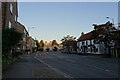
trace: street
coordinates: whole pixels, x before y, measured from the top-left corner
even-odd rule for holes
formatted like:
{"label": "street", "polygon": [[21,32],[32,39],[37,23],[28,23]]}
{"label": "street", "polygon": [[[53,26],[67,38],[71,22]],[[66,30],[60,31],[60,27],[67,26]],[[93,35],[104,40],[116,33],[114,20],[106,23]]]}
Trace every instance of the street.
{"label": "street", "polygon": [[69,54],[58,52],[37,52],[35,53],[30,54],[26,55],[22,55],[10,68],[8,68],[3,75],[3,78],[118,78],[118,64],[117,59],[109,58],[105,58],[101,56],[93,55],[83,55],[73,54]]}
{"label": "street", "polygon": [[117,78],[118,76],[118,63],[117,59],[107,58],[102,57],[100,56],[82,55],[72,54],[68,54],[57,52],[50,52],[46,53],[37,53],[34,57],[46,64],[50,67],[56,70],[56,69],[68,75],[73,78]]}
{"label": "street", "polygon": [[61,1],[63,0],[55,1],[35,1],[37,0],[23,2],[18,0],[2,0],[0,3],[0,13],[2,14],[0,19],[1,27],[0,36],[2,40],[0,43],[2,46],[0,52],[2,53],[0,62],[2,63],[0,71],[2,76],[2,80],[15,79],[21,78],[22,79],[38,80],[44,78],[50,78],[53,80],[59,79],[72,80],[83,80],[87,79],[94,80],[99,78],[105,80],[103,79],[114,80],[118,80],[119,78],[120,70],[119,72],[120,52],[120,17],[114,12],[119,12],[118,10],[120,2],[114,3],[104,2],[106,3],[91,2],[86,2],[82,3],[76,0],[71,0]]}

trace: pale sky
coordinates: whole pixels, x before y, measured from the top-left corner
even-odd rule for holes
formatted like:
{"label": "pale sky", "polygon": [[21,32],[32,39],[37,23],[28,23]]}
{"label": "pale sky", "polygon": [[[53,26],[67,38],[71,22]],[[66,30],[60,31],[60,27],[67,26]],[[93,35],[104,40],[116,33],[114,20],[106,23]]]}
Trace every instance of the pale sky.
{"label": "pale sky", "polygon": [[[30,35],[34,38],[38,39],[39,41],[41,40],[48,41],[57,40],[58,43],[62,39],[64,35],[65,36],[69,35],[74,36],[78,38],[80,36],[81,32],[89,32],[93,30],[92,24],[96,23],[97,24],[103,24],[107,22],[108,21],[113,21],[110,19],[106,19],[107,16],[114,18],[114,23],[118,23],[118,3],[116,2],[19,2],[18,5],[18,21],[22,23],[27,29],[29,28]],[[36,28],[31,28],[34,27]]]}

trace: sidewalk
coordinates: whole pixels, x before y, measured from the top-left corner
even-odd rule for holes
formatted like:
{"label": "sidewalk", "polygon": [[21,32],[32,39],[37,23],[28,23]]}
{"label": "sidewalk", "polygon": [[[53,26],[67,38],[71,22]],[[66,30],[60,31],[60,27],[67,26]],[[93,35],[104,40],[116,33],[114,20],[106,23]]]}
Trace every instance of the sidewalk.
{"label": "sidewalk", "polygon": [[13,63],[14,64],[10,66],[3,74],[3,79],[6,78],[65,78],[65,76],[60,74],[60,73],[57,72],[50,68],[46,65],[36,59],[31,55],[24,55],[20,56],[20,57],[17,61]]}

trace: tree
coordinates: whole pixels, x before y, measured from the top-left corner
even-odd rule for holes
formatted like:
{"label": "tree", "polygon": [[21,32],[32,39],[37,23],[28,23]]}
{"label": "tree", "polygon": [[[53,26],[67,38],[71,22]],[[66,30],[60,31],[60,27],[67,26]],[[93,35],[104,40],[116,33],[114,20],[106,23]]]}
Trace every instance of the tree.
{"label": "tree", "polygon": [[40,45],[40,49],[38,50],[43,51],[44,43],[42,39],[39,44]]}
{"label": "tree", "polygon": [[39,41],[37,40],[35,40],[37,47],[37,51],[40,46]]}
{"label": "tree", "polygon": [[70,53],[71,53],[71,49],[74,49],[74,51],[77,45],[73,45],[76,44],[76,39],[75,41],[76,37],[68,35],[65,37],[62,38],[64,39],[61,39],[63,46],[64,47],[66,47],[66,50]]}
{"label": "tree", "polygon": [[15,28],[11,28],[9,29],[3,29],[2,32],[2,51],[3,55],[2,55],[4,60],[4,58],[7,58],[8,60],[9,55],[10,54],[8,54],[10,50],[11,50],[18,45],[19,42],[22,38],[22,33],[18,32]]}
{"label": "tree", "polygon": [[44,47],[44,43],[42,39],[39,44],[40,44],[40,47]]}
{"label": "tree", "polygon": [[115,36],[112,32],[116,30],[115,27],[111,26],[114,25],[108,21],[106,24],[99,25],[93,24],[94,28],[94,30],[92,32],[92,36],[95,41],[95,43],[102,43],[103,42],[105,46],[105,53],[107,48],[110,55],[111,53],[111,47],[112,43],[115,39]]}
{"label": "tree", "polygon": [[56,45],[59,46],[59,45],[56,40],[53,40],[52,42],[52,46]]}

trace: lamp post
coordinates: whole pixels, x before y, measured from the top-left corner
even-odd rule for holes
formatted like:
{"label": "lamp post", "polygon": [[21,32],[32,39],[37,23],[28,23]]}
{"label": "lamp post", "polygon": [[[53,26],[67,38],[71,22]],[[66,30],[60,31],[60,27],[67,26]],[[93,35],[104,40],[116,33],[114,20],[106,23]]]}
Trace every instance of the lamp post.
{"label": "lamp post", "polygon": [[36,27],[28,27],[28,32],[29,34],[29,29],[32,28],[34,29]]}
{"label": "lamp post", "polygon": [[109,19],[113,20],[112,21],[112,25],[114,28],[114,18],[111,18],[107,16],[106,18]]}

